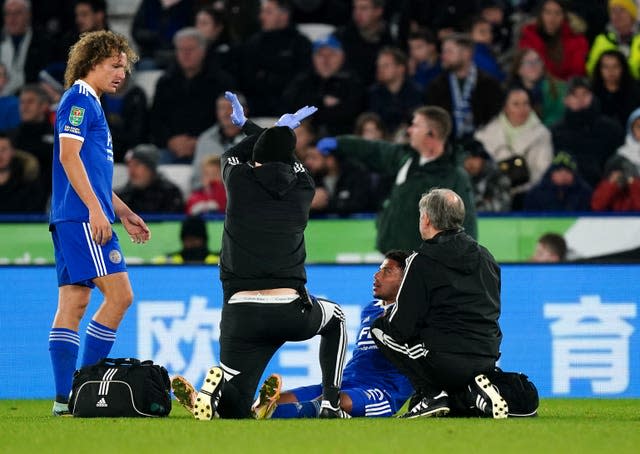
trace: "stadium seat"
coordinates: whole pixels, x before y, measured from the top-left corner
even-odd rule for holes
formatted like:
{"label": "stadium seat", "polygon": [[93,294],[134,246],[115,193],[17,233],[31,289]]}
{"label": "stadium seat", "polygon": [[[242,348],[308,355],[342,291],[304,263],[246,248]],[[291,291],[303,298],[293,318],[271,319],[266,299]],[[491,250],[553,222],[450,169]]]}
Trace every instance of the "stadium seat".
{"label": "stadium seat", "polygon": [[147,98],[147,102],[150,107],[153,102],[153,98],[155,93],[156,85],[159,78],[163,75],[164,71],[162,70],[146,70],[142,71],[135,72],[133,81],[135,85],[137,85],[142,88]]}
{"label": "stadium seat", "polygon": [[169,180],[178,186],[182,193],[184,200],[186,201],[191,192],[192,165],[188,164],[162,164],[158,166],[158,172],[165,176]]}
{"label": "stadium seat", "polygon": [[298,24],[297,27],[298,31],[305,36],[312,42],[320,38],[323,38],[331,34],[335,31],[336,27],[334,25],[321,23],[305,23],[303,24]]}

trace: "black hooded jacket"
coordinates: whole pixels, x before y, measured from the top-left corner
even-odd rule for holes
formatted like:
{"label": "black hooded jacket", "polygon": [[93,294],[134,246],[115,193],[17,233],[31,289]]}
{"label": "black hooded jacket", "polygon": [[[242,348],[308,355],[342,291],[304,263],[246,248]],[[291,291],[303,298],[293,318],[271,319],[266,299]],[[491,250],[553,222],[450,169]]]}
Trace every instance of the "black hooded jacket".
{"label": "black hooded jacket", "polygon": [[243,131],[247,136],[244,140],[224,153],[222,157],[222,172],[227,194],[227,204],[220,259],[220,278],[222,282],[225,302],[237,291],[276,288],[287,288],[302,289],[306,282],[306,272],[304,266],[306,255],[304,235],[315,187],[312,179],[300,162],[269,162],[257,167],[250,162],[254,145],[263,129],[248,120],[243,127]]}
{"label": "black hooded jacket", "polygon": [[418,251],[408,258],[403,282],[399,292],[396,306],[381,323],[383,330],[399,342],[404,343],[417,338],[423,341],[427,349],[434,351],[488,356],[498,358],[502,335],[498,321],[500,314],[500,269],[491,254],[463,231],[445,231],[423,242]]}

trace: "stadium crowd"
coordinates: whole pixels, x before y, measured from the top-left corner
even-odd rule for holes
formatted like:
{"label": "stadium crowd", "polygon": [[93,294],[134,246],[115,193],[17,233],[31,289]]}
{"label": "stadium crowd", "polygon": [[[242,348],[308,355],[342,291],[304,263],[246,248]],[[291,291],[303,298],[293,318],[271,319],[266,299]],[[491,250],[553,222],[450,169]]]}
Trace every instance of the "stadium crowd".
{"label": "stadium crowd", "polygon": [[[220,155],[245,137],[228,119],[231,107],[222,95],[227,89],[242,93],[240,100],[252,118],[275,117],[304,105],[316,105],[319,111],[296,130],[298,158],[306,165],[317,183],[311,213],[341,215],[382,210],[403,173],[423,178],[430,159],[448,162],[440,167],[453,175],[468,175],[468,200],[474,200],[476,212],[541,211],[640,211],[640,27],[635,0],[400,0],[263,0],[142,0],[130,18],[129,33],[141,57],[133,77],[115,95],[105,94],[101,100],[111,129],[115,162],[127,167],[127,181],[116,193],[137,202],[136,211],[199,214],[225,211],[226,198],[220,176]],[[110,28],[109,0],[62,0],[54,1],[2,0],[2,33],[0,51],[0,212],[45,212],[51,190],[51,156],[55,108],[63,91],[62,78],[68,49],[83,32]],[[416,147],[409,131],[415,111],[424,106],[438,106],[449,113],[452,129],[442,154],[406,165],[404,160],[390,173],[350,155],[345,148],[355,137]],[[190,165],[189,190],[179,189],[172,180],[173,164]],[[147,100],[142,74],[162,71]],[[326,146],[328,138],[341,146]],[[378,142],[373,149],[387,149]]]}

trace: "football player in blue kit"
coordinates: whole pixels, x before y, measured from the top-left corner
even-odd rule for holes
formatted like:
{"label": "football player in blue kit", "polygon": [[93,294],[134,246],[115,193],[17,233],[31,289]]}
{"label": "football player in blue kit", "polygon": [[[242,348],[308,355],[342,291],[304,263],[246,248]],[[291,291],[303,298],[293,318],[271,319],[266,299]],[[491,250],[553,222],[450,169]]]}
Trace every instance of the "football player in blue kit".
{"label": "football player in blue kit", "polygon": [[[388,417],[396,413],[413,392],[411,384],[379,351],[370,334],[370,327],[374,320],[381,316],[395,304],[395,299],[404,276],[405,260],[409,255],[403,251],[394,250],[387,253],[373,279],[373,295],[376,299],[364,308],[361,313],[361,323],[352,357],[345,367],[343,373],[343,381],[340,393],[340,407],[352,417]],[[271,418],[288,418],[315,417],[319,407],[318,397],[321,393],[321,385],[313,385],[293,389],[283,392],[277,397],[277,393],[262,392],[253,411],[257,418],[266,418],[272,412]],[[265,386],[279,381],[279,377],[273,375],[265,382]],[[276,400],[277,406],[271,404]]]}
{"label": "football player in blue kit", "polygon": [[85,33],[70,50],[65,75],[66,91],[60,101],[55,122],[53,158],[53,183],[49,224],[53,240],[59,289],[57,310],[49,337],[49,347],[55,385],[56,396],[52,412],[57,416],[68,414],[68,398],[76,365],[80,342],[79,325],[89,303],[92,289],[97,286],[105,299],[88,324],[80,366],[92,364],[107,356],[115,340],[117,329],[133,299],[133,294],[122,252],[112,225],[118,217],[133,243],[143,243],[150,239],[150,232],[144,221],[129,208],[112,190],[113,164],[113,151],[110,131],[100,103],[102,93],[115,93],[138,58],[123,36],[107,31]]}
{"label": "football player in blue kit", "polygon": [[[413,389],[408,379],[397,370],[379,351],[370,334],[370,325],[393,306],[404,276],[405,262],[408,255],[405,251],[394,250],[387,253],[384,260],[375,274],[373,282],[373,295],[376,300],[367,305],[361,312],[361,323],[352,357],[344,368],[342,385],[340,391],[340,408],[350,417],[389,417],[396,413],[413,393]],[[254,418],[258,419],[277,418],[317,418],[321,406],[322,384],[317,384],[280,392],[282,378],[277,374],[272,374],[265,380],[258,397],[252,409]],[[193,412],[197,392],[183,376],[175,376],[172,382],[172,388],[177,399],[188,411]]]}

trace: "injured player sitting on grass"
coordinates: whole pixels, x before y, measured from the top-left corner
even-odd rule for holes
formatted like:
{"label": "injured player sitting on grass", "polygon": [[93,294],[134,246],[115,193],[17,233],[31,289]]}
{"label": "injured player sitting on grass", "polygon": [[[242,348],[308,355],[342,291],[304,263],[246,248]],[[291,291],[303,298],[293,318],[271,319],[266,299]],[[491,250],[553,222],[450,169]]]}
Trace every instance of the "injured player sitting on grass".
{"label": "injured player sitting on grass", "polygon": [[[367,417],[393,416],[414,391],[411,384],[378,350],[370,335],[370,324],[396,303],[395,299],[402,281],[407,253],[403,251],[390,251],[374,275],[373,282],[373,295],[376,299],[364,308],[361,315],[361,325],[352,358],[347,364],[343,373],[343,381],[340,393],[340,407],[352,417]],[[281,392],[282,381],[280,375],[272,374],[265,381],[253,406],[253,415],[256,419],[277,418],[315,418],[318,414],[321,402],[322,386],[317,384]],[[197,393],[189,382],[181,376],[175,376],[172,381],[173,392],[178,400],[188,411],[192,412]]]}

